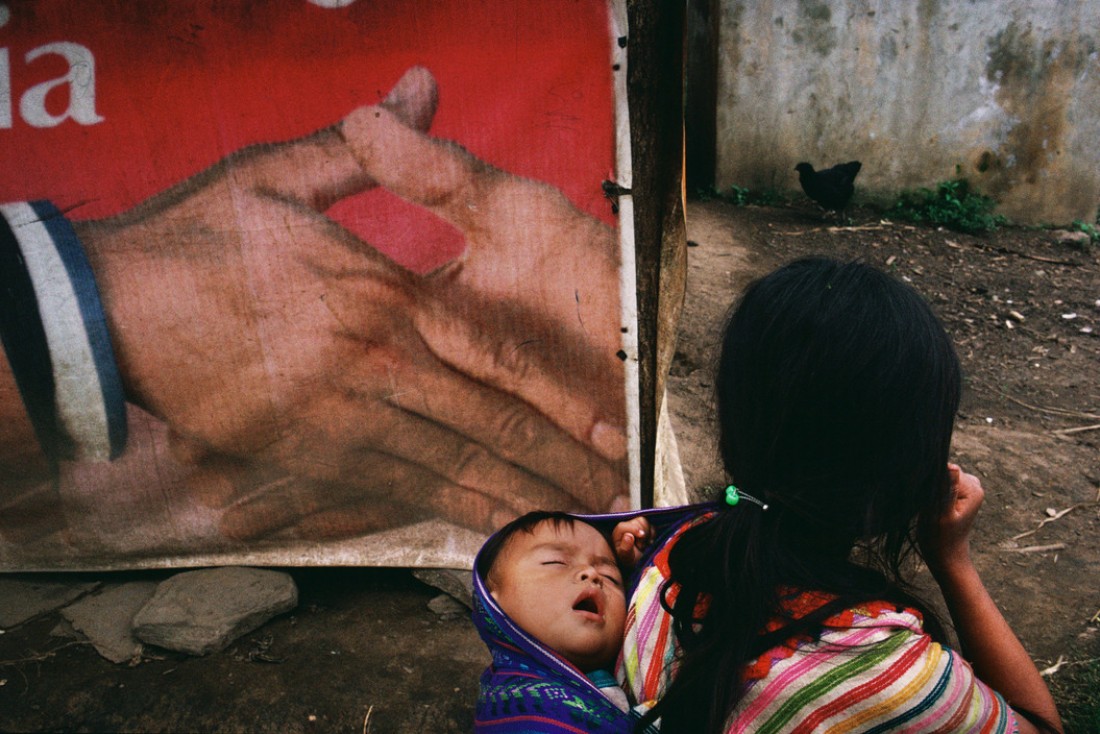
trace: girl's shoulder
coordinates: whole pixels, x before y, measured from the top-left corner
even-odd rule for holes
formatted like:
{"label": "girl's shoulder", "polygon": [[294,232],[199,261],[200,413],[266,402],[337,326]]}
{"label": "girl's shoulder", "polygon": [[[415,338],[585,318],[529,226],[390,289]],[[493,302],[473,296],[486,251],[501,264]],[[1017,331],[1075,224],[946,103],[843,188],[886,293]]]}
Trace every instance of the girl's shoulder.
{"label": "girl's shoulder", "polygon": [[[758,680],[766,677],[777,662],[788,659],[800,651],[817,651],[823,647],[846,646],[855,651],[867,649],[876,642],[892,637],[901,632],[926,637],[923,628],[923,617],[918,610],[883,600],[873,600],[859,603],[834,613],[821,622],[819,636],[804,634],[794,636],[766,651],[748,666],[744,675],[745,681]],[[781,592],[780,603],[783,613],[769,622],[765,631],[776,632],[791,622],[808,616],[837,600],[837,595],[821,591],[785,589]]]}
{"label": "girl's shoulder", "polygon": [[[951,732],[977,730],[1002,733],[1016,731],[1015,716],[1001,696],[977,679],[968,663],[957,652],[939,644],[923,631],[920,612],[885,601],[873,601],[853,606],[825,619],[819,636],[794,638],[763,653],[744,670],[745,692],[728,732],[850,730]],[[805,591],[796,601],[812,611],[828,601],[828,595]]]}

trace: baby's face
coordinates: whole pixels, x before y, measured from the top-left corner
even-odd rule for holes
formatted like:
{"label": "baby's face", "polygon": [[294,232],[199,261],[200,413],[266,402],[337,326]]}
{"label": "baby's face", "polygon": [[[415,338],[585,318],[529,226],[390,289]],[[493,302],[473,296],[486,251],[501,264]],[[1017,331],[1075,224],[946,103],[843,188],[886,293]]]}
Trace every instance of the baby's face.
{"label": "baby's face", "polygon": [[509,540],[494,565],[492,594],[500,606],[520,627],[585,672],[608,667],[614,662],[622,643],[625,615],[625,601],[622,578],[610,547],[597,530],[582,522],[557,527],[551,522],[542,522],[530,532],[517,532]]}

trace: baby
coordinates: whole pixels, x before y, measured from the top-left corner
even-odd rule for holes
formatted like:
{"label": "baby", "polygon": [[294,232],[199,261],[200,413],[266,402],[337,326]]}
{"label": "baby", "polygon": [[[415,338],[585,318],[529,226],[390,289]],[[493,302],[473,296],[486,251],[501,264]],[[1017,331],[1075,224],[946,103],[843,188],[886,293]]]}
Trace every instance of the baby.
{"label": "baby", "polygon": [[[505,720],[527,732],[536,718],[540,731],[575,731],[579,725],[585,731],[631,732],[633,723],[626,696],[611,672],[622,645],[626,606],[623,577],[613,549],[612,536],[580,518],[559,512],[532,512],[509,523],[489,539],[479,554],[475,568],[475,623],[493,654],[493,663],[482,676],[475,728],[500,732],[499,723]],[[622,545],[632,547],[647,532],[639,521],[616,524],[612,535]]]}

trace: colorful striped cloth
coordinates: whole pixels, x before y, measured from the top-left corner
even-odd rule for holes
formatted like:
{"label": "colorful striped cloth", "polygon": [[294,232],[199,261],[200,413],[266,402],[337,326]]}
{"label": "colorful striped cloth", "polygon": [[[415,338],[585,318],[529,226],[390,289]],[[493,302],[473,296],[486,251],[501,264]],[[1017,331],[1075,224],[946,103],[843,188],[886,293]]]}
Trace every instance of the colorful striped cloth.
{"label": "colorful striped cloth", "polygon": [[[748,732],[764,734],[821,732],[831,734],[902,732],[971,732],[987,734],[1017,732],[1016,718],[1001,696],[977,679],[968,663],[958,653],[933,641],[923,630],[920,613],[883,602],[862,605],[829,618],[819,639],[796,639],[768,651],[745,669],[746,692],[727,725],[729,734]],[[669,615],[659,603],[660,587],[668,577],[667,554],[684,530],[710,516],[695,512],[659,546],[641,573],[629,605],[622,663],[631,695],[651,706],[663,693],[676,670],[677,646]],[[790,595],[784,604],[801,615],[819,607],[833,597],[811,592]]]}

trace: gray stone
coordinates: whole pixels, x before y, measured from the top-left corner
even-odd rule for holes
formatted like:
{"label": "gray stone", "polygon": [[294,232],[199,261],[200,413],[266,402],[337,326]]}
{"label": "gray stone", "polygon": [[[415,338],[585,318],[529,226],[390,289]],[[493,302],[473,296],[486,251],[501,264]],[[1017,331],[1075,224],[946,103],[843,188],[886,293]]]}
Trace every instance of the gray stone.
{"label": "gray stone", "polygon": [[124,663],[140,657],[143,644],[132,635],[131,623],[135,615],[152,597],[158,584],[150,581],[112,585],[95,594],[87,596],[62,610],[61,614],[70,622],[75,629],[83,633],[102,656],[114,663]]}
{"label": "gray stone", "polygon": [[11,628],[40,615],[62,607],[98,587],[99,582],[80,582],[26,581],[10,579],[0,579],[0,629]]}
{"label": "gray stone", "polygon": [[1052,233],[1055,239],[1058,243],[1063,244],[1081,249],[1086,249],[1091,245],[1092,241],[1091,235],[1083,231],[1057,230]]}
{"label": "gray stone", "polygon": [[458,601],[448,594],[440,594],[429,601],[427,607],[444,620],[450,620],[469,615],[469,609]]}
{"label": "gray stone", "polygon": [[239,637],[255,629],[276,615],[296,607],[298,595],[293,579],[285,573],[268,570],[236,567],[229,567],[180,573],[159,584],[153,597],[133,618],[133,633],[142,642],[195,655],[203,655],[220,650]]}
{"label": "gray stone", "polygon": [[413,576],[424,583],[442,591],[463,604],[468,609],[472,608],[473,585],[471,572],[452,569],[426,569],[413,569]]}
{"label": "gray stone", "polygon": [[54,628],[49,633],[50,637],[74,640],[82,640],[86,639],[81,633],[74,629],[71,623],[66,619],[62,618]]}

